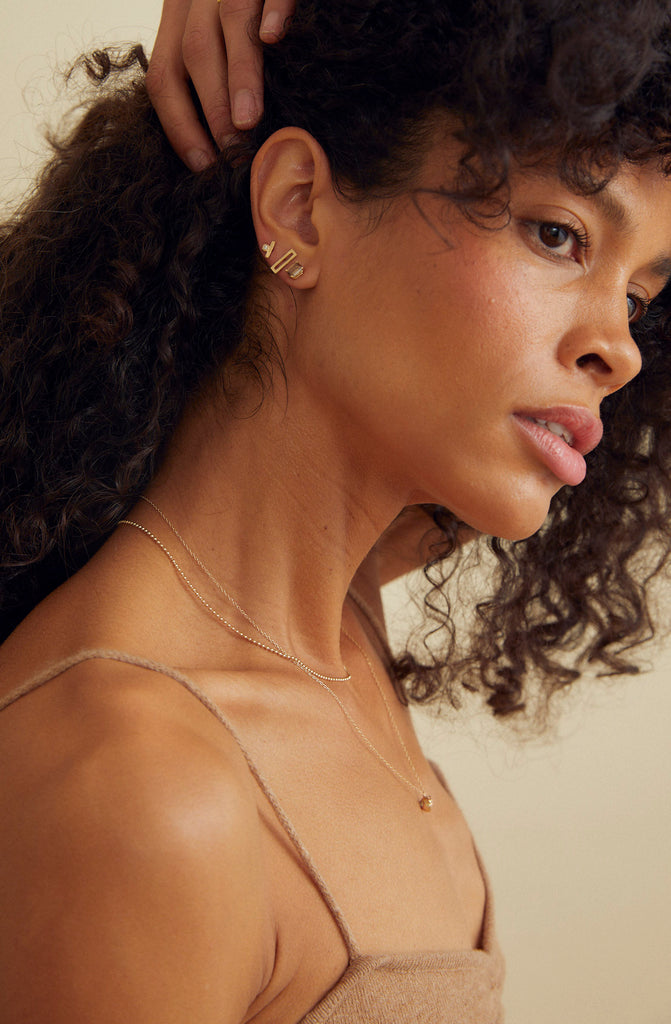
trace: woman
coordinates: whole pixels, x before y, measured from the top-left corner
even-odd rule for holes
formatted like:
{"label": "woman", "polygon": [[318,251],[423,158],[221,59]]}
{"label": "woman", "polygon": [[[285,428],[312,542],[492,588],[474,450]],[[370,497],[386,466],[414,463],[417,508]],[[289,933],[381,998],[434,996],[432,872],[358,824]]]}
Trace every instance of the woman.
{"label": "woman", "polygon": [[[404,4],[394,11],[371,4],[300,3],[286,38],[266,52],[266,108],[260,124],[194,177],[172,152],[150,108],[134,52],[126,61],[135,85],[115,74],[105,54],[88,63],[110,85],[57,153],[34,196],[3,236],[3,604],[9,636],[2,648],[2,873],[13,881],[0,906],[5,1018],[59,1021],[496,1021],[502,968],[483,873],[462,815],[416,744],[404,701],[449,695],[452,679],[481,687],[498,714],[518,710],[539,680],[545,693],[573,679],[587,658],[622,672],[626,649],[649,631],[640,581],[665,559],[668,468],[666,281],[671,270],[668,4],[564,6],[554,21],[516,5]],[[379,625],[379,583],[394,572],[402,535],[409,555],[432,559],[430,602],[447,642],[431,663],[390,656]],[[456,561],[457,543],[475,531],[524,543],[497,544],[503,574],[470,652],[459,665],[438,587]],[[655,543],[655,565],[629,567],[648,539]]]}

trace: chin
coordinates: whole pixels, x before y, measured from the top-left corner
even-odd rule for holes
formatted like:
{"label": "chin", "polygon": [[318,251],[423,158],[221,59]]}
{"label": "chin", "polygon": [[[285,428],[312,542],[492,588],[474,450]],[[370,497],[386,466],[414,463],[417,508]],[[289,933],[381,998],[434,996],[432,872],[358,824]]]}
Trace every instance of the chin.
{"label": "chin", "polygon": [[451,491],[438,496],[414,495],[408,504],[433,504],[447,508],[465,527],[475,533],[513,541],[525,540],[540,530],[548,516],[552,499],[562,486],[554,477],[531,478],[527,475],[514,476],[510,474],[503,479],[499,476],[489,481],[490,486],[487,490],[487,481],[483,478],[480,485],[469,493]]}
{"label": "chin", "polygon": [[458,513],[459,517],[472,529],[478,533],[498,537],[504,540],[519,541],[526,539],[540,530],[548,515],[550,505],[549,500],[525,504],[521,508],[519,503],[509,509],[499,506],[493,516],[489,510],[476,515],[467,516]]}

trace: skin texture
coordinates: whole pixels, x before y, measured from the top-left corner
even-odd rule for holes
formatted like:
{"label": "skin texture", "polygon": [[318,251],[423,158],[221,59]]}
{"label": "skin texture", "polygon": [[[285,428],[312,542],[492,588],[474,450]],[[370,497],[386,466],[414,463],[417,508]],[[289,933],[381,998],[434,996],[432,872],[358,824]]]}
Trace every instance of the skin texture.
{"label": "skin texture", "polygon": [[[214,158],[212,143],[200,122],[188,86],[189,80],[196,88],[211,135],[222,144],[238,130],[243,130],[256,124],[263,110],[263,81],[259,47],[254,40],[254,26],[259,22],[258,39],[265,44],[271,44],[281,38],[295,7],[293,0],[269,0],[261,7],[257,1],[243,5],[224,0],[218,4],[218,22],[214,18],[212,3],[195,0],[166,0],[146,79],[147,89],[166,133],[176,151],[193,171],[203,170]],[[431,541],[436,539],[433,531],[429,531],[426,513],[419,508],[408,507],[377,543],[369,559],[374,578],[386,583],[426,562]],[[380,617],[381,609],[376,585],[369,586],[362,571],[359,582]],[[247,95],[236,112],[235,96],[240,92]]]}
{"label": "skin texture", "polygon": [[[479,940],[485,894],[467,827],[420,751],[407,711],[394,698],[374,636],[346,594],[358,567],[372,592],[380,584],[367,553],[404,508],[421,500],[449,505],[474,527],[516,538],[538,528],[560,483],[520,433],[513,415],[531,405],[580,404],[596,412],[601,399],[636,374],[640,359],[628,331],[628,297],[652,297],[664,284],[650,264],[670,251],[671,185],[650,169],[622,170],[609,187],[632,223],[616,224],[595,198],[577,197],[554,179],[520,172],[513,180],[510,223],[497,231],[476,228],[427,192],[399,197],[382,212],[346,204],[333,188],[328,162],[315,140],[298,129],[283,129],[266,142],[253,163],[251,202],[259,246],[271,239],[298,252],[306,272],[298,279],[263,272],[259,277],[276,318],[286,374],[252,417],[258,395],[242,393],[237,408],[222,408],[212,388],[197,397],[181,424],[150,493],[214,573],[274,638],[320,671],[353,676],[337,693],[384,758],[404,771],[402,754],[363,655],[346,635],[351,633],[373,661],[421,780],[436,802],[431,815],[420,814],[415,792],[398,782],[356,737],[333,698],[305,675],[231,635],[192,597],[157,546],[137,530],[122,525],[85,568],[35,610],[0,651],[3,691],[79,647],[120,647],[182,668],[227,712],[276,791],[332,890],[364,952],[473,948]],[[167,679],[101,661],[74,670],[0,715],[2,765],[0,856],[11,884],[0,891],[0,990],[7,994],[0,1021],[48,1019],[54,1024],[162,1020],[195,1024],[289,1024],[298,1020],[342,974],[347,956],[332,920],[288,849],[234,742],[204,709]],[[227,614],[232,613],[154,511],[142,503],[129,516],[151,529],[185,566],[196,586]],[[457,153],[438,135],[415,185],[429,191],[449,181]],[[569,235],[551,248],[541,224],[567,224],[591,237],[586,251]],[[398,892],[404,892],[403,927],[399,927]]]}
{"label": "skin texture", "polygon": [[[336,243],[314,262],[308,248],[308,270],[295,290],[305,297],[299,312],[299,332],[320,342],[315,352],[308,342],[295,346],[298,375],[320,392],[320,403],[338,417],[343,438],[353,431],[367,442],[356,454],[372,479],[383,465],[385,478],[376,485],[395,490],[404,505],[421,501],[445,504],[476,529],[511,538],[526,536],[540,527],[558,483],[520,438],[512,416],[529,408],[573,405],[597,413],[601,399],[626,384],[640,369],[640,357],[628,329],[628,297],[653,296],[665,282],[646,266],[668,250],[668,224],[658,220],[652,195],[664,203],[669,187],[652,171],[624,171],[608,190],[628,207],[637,226],[636,245],[596,210],[592,201],[578,197],[551,179],[521,174],[512,184],[511,223],[497,231],[474,228],[441,198],[423,194],[396,202],[374,232],[365,232],[357,210],[338,212],[345,225]],[[590,235],[590,249],[583,254],[574,237],[551,249],[538,236],[543,221],[571,224]],[[298,227],[292,242],[300,252],[320,233],[317,214],[322,201],[314,195],[313,237],[305,227],[296,195],[285,197]],[[445,180],[444,149],[437,147],[420,178],[420,188],[436,188]],[[321,295],[328,295],[329,316],[322,317],[310,290],[319,271]],[[257,225],[259,236],[278,230],[260,208]],[[437,412],[428,418],[415,416],[421,400]],[[399,413],[391,421],[382,414],[390,399]],[[437,451],[434,438],[442,433],[448,443]],[[338,305],[336,296],[346,291],[352,302]],[[500,499],[495,506],[488,499],[492,486]],[[352,387],[333,388],[348,377]]]}
{"label": "skin texture", "polygon": [[[218,5],[218,24],[212,4],[199,0],[166,0],[147,80],[150,95],[168,136],[182,159],[195,170],[201,169],[214,157],[211,145],[198,119],[188,88],[189,77],[197,92],[210,130],[215,140],[224,142],[236,128],[244,129],[256,123],[263,107],[263,83],[259,47],[254,45],[256,23],[261,25],[257,36],[266,44],[281,38],[283,27],[293,12],[294,3],[269,0],[261,9],[258,2],[242,5],[225,0]],[[400,528],[378,540],[376,547],[376,568],[385,582],[425,562],[428,544],[426,516],[419,510],[412,514],[408,508]],[[245,92],[248,105],[236,116],[236,95]],[[498,300],[493,293],[489,300],[495,304]],[[595,402],[586,402],[596,411]]]}

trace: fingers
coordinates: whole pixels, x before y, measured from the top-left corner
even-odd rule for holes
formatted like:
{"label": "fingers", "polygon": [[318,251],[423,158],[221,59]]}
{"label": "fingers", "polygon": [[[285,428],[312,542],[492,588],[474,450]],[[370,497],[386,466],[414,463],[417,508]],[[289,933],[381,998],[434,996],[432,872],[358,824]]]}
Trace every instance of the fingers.
{"label": "fingers", "polygon": [[295,11],[295,0],[266,0],[263,11],[259,33],[261,40],[265,43],[272,43],[277,41],[283,36],[289,20]]}
{"label": "fingers", "polygon": [[256,124],[263,110],[263,87],[262,64],[257,25],[259,14],[258,0],[221,0],[218,6],[219,16],[223,36],[228,67],[228,89],[231,99],[232,121],[236,128],[246,129]]}
{"label": "fingers", "polygon": [[215,151],[206,131],[200,122],[190,93],[189,82],[193,83],[213,138],[221,148],[230,140],[236,130],[254,127],[263,112],[263,84],[261,42],[272,43],[280,39],[295,8],[295,0],[267,0],[261,9],[261,0],[182,0],[164,0],[162,16],[146,79],[148,93],[168,138],[178,155],[194,171],[201,170],[215,159]]}
{"label": "fingers", "polygon": [[215,157],[215,152],[206,132],[200,123],[189,92],[189,76],[183,60],[182,45],[190,5],[182,0],[165,0],[161,21],[146,78],[146,86],[153,105],[170,142],[181,159],[194,171],[203,170]]}
{"label": "fingers", "polygon": [[[199,99],[208,125],[217,145],[221,148],[231,139],[235,131],[231,115],[228,81],[228,62],[226,48],[216,0],[191,0],[191,6],[186,22],[182,44],[183,61]],[[221,0],[227,4],[240,3],[240,0]],[[250,6],[257,7],[257,0],[251,0]]]}
{"label": "fingers", "polygon": [[295,0],[266,0],[260,21],[260,29],[255,29],[258,18],[258,3],[254,0],[220,0],[219,13],[225,42],[228,65],[228,86],[231,99],[232,119],[235,126],[240,129],[250,128],[258,122],[263,110],[263,85],[262,58],[258,40],[268,43],[276,42],[282,37],[287,23],[295,8]]}

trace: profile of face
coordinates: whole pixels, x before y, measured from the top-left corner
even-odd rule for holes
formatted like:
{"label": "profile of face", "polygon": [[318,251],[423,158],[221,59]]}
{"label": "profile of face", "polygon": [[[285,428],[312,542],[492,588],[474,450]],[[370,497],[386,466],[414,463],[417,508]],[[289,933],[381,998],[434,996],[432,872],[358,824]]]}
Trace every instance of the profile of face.
{"label": "profile of face", "polygon": [[623,166],[603,191],[587,196],[575,193],[552,172],[518,170],[511,176],[509,217],[478,225],[437,192],[455,171],[454,149],[436,141],[411,190],[389,203],[376,221],[365,205],[339,201],[335,215],[319,217],[316,199],[310,213],[311,278],[300,278],[298,343],[288,353],[291,374],[305,380],[359,463],[363,479],[374,477],[403,504],[434,503],[444,505],[476,530],[511,539],[526,537],[542,526],[552,496],[563,484],[578,485],[586,473],[584,457],[601,440],[600,405],[603,399],[629,382],[640,371],[641,357],[629,330],[671,275],[671,184],[654,166]]}

